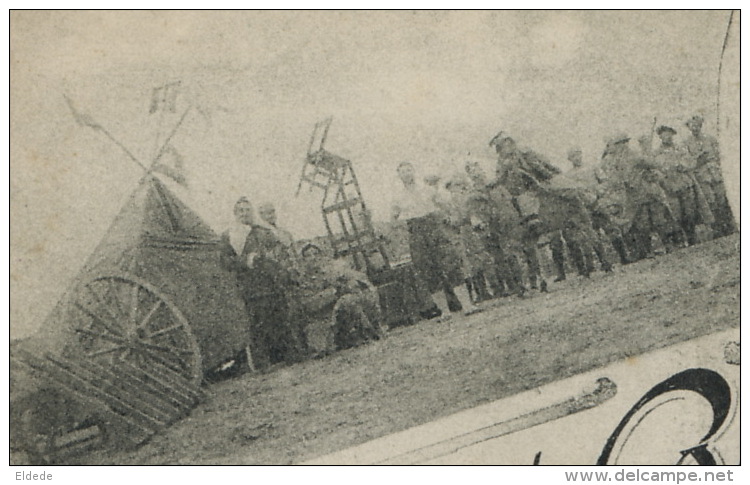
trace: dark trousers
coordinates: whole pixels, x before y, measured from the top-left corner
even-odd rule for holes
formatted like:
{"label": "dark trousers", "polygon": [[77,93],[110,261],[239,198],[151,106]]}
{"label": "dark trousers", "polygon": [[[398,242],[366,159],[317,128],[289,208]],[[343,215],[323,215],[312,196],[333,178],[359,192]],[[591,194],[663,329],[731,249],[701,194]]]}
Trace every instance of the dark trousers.
{"label": "dark trousers", "polygon": [[670,245],[674,244],[679,245],[684,240],[682,230],[675,222],[667,206],[660,202],[650,202],[639,205],[630,232],[631,254],[636,261],[653,255],[653,249],[650,236],[656,232],[667,250],[671,249]]}
{"label": "dark trousers", "polygon": [[441,289],[446,297],[450,311],[460,311],[463,307],[454,292],[453,287],[461,283],[461,281],[453,282],[454,275],[450,275],[446,268],[450,257],[448,253],[450,243],[444,234],[439,218],[435,213],[424,216],[407,220],[407,225],[409,233],[409,239],[410,251],[417,283],[425,291],[429,294]]}
{"label": "dark trousers", "polygon": [[246,295],[245,301],[251,323],[251,337],[250,350],[254,367],[258,370],[267,369],[270,365],[286,361],[291,362],[297,360],[298,346],[295,342],[294,336],[287,323],[289,312],[287,300],[283,292],[263,295]]}

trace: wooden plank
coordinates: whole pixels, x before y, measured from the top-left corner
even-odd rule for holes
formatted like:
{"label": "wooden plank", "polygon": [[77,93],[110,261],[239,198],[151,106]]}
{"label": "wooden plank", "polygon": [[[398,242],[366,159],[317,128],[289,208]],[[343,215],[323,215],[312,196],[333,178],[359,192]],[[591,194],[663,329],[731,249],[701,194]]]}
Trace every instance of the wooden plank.
{"label": "wooden plank", "polygon": [[191,408],[195,406],[202,398],[202,394],[198,394],[186,388],[169,381],[164,375],[151,369],[143,369],[131,363],[125,362],[122,367],[135,376],[143,379],[152,381],[157,385],[165,389],[165,391],[173,400],[178,401],[184,406]]}
{"label": "wooden plank", "polygon": [[162,383],[151,377],[136,366],[128,362],[123,362],[118,368],[118,374],[122,373],[149,389],[150,392],[158,393],[164,400],[170,403],[174,406],[181,409],[186,410],[192,409],[198,400],[185,396],[169,386]]}
{"label": "wooden plank", "polygon": [[131,403],[118,398],[105,391],[83,378],[70,372],[66,371],[65,367],[51,361],[44,366],[43,371],[48,372],[52,378],[58,379],[81,393],[104,403],[116,412],[120,414],[125,414],[131,417],[142,426],[148,429],[155,430],[165,427],[166,423],[162,422],[139,409]]}
{"label": "wooden plank", "polygon": [[179,409],[162,399],[158,394],[149,391],[143,386],[122,374],[116,371],[116,367],[106,368],[90,362],[69,360],[62,362],[69,371],[93,383],[105,383],[100,388],[111,395],[131,404],[135,407],[166,424],[175,421],[181,413]]}
{"label": "wooden plank", "polygon": [[124,435],[118,435],[118,437],[123,438],[135,445],[139,444],[151,437],[155,431],[150,427],[144,426],[127,415],[117,412],[101,400],[97,399],[73,386],[70,385],[67,381],[58,379],[44,370],[44,367],[38,359],[15,359],[15,361],[23,366],[46,382],[55,387],[62,390],[80,401],[92,407],[92,413],[102,413],[106,419],[123,429],[127,431]]}

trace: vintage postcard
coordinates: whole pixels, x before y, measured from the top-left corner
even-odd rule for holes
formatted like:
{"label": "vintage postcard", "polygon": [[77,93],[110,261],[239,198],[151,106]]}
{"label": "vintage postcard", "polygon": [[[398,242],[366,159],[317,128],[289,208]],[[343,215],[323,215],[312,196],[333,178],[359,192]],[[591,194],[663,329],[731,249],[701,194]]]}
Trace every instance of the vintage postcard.
{"label": "vintage postcard", "polygon": [[10,462],[15,465],[443,465],[737,465],[740,461],[740,149],[740,12],[727,11],[38,11],[10,11]]}

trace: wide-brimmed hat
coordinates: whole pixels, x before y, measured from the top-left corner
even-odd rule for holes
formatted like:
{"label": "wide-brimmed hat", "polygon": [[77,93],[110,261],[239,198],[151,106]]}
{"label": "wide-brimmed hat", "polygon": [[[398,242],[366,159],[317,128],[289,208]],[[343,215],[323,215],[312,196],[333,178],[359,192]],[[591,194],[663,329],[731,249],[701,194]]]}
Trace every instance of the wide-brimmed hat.
{"label": "wide-brimmed hat", "polygon": [[469,181],[465,173],[459,172],[455,172],[445,183],[445,188],[447,189],[453,186],[461,186],[468,187]]}
{"label": "wide-brimmed hat", "polygon": [[623,133],[619,133],[608,140],[607,145],[607,146],[611,146],[622,143],[629,142],[630,138],[627,134]]}
{"label": "wide-brimmed hat", "polygon": [[675,129],[669,126],[665,125],[660,125],[656,130],[657,135],[661,135],[661,133],[666,132],[672,132],[670,133],[675,134],[677,133]]}
{"label": "wide-brimmed hat", "polygon": [[508,133],[501,131],[500,131],[490,140],[489,145],[491,147],[499,145],[503,141],[508,139],[513,140],[513,139]]}

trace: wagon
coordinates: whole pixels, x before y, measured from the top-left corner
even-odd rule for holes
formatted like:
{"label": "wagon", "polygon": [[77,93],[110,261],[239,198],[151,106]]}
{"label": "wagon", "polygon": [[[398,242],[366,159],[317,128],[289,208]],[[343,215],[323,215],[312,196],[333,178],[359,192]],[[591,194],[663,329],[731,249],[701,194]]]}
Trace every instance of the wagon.
{"label": "wagon", "polygon": [[120,447],[139,444],[189,412],[202,397],[201,383],[204,375],[246,348],[250,338],[246,311],[232,275],[220,265],[219,236],[176,195],[169,181],[147,172],[69,288],[35,335],[11,344],[11,446],[32,462],[62,462],[75,453],[108,444]]}

